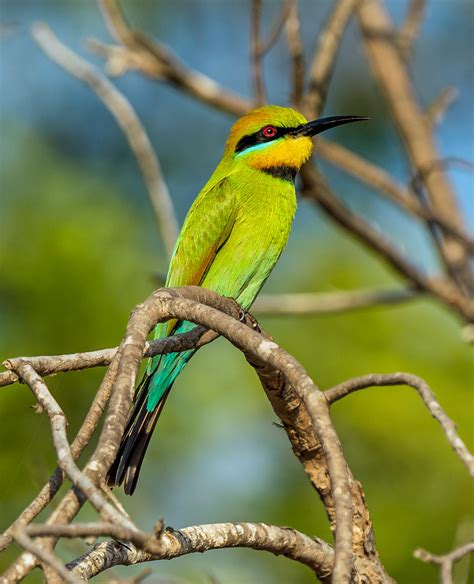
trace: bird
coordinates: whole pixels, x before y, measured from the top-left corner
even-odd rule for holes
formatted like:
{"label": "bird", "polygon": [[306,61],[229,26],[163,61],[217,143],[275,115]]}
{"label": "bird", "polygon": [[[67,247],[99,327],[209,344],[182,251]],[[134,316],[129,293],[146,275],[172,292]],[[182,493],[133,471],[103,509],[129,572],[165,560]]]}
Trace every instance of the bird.
{"label": "bird", "polygon": [[[302,165],[311,157],[313,146],[312,137],[326,130],[343,124],[369,119],[361,116],[331,116],[308,122],[302,114],[291,108],[273,105],[268,105],[253,110],[239,118],[231,128],[221,161],[194,201],[185,219],[172,255],[165,286],[170,287],[197,285],[234,299],[245,312],[249,309],[275,265],[287,243],[296,210],[295,178]],[[149,359],[143,380],[137,387],[133,404],[115,460],[108,473],[108,485],[119,486],[123,483],[125,494],[133,495],[147,448],[155,426],[177,377],[197,350],[188,350],[184,352],[156,356]],[[186,321],[157,324],[154,336],[158,338],[189,331],[196,325]]]}

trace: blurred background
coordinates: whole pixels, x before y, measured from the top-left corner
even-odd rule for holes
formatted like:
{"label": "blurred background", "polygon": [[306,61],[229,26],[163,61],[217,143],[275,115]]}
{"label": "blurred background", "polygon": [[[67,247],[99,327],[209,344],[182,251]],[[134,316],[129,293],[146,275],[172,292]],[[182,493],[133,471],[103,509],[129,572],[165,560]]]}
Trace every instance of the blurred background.
{"label": "blurred background", "polygon": [[[96,3],[91,0],[0,0],[0,360],[17,355],[66,353],[117,345],[131,309],[157,286],[154,274],[166,272],[166,258],[139,170],[124,138],[108,111],[91,91],[48,60],[31,39],[28,29],[37,20],[47,21],[61,40],[101,67],[103,63],[83,48],[87,36],[110,41]],[[239,353],[221,339],[197,354],[176,384],[152,441],[136,495],[129,500],[117,493],[142,528],[149,530],[160,515],[174,528],[221,521],[257,521],[292,526],[309,534],[330,538],[324,510],[293,454],[252,371]],[[363,484],[374,523],[377,545],[389,573],[400,582],[427,583],[437,580],[437,570],[412,558],[416,546],[441,554],[473,536],[472,493],[467,472],[413,390],[406,388],[377,388],[347,398],[333,407],[333,416],[353,473]],[[408,304],[329,316],[261,318],[262,326],[306,367],[320,387],[326,388],[349,377],[372,372],[410,371],[425,378],[471,448],[474,444],[472,421],[473,366],[456,317],[429,299]],[[180,221],[219,160],[232,119],[139,74],[130,73],[114,81],[136,109],[158,153]],[[249,65],[249,3],[229,0],[121,0],[129,21],[171,47],[185,62],[245,96],[251,96]],[[474,112],[474,4],[469,0],[431,0],[410,67],[422,103],[428,105],[447,84],[457,86],[460,95],[437,132],[442,155],[473,160]],[[264,292],[331,291],[401,284],[380,260],[326,220],[312,204],[301,200],[290,242]],[[17,384],[0,391],[0,528],[5,528],[32,499],[56,466],[47,417],[35,414],[30,390]],[[351,114],[370,115],[371,123],[332,131],[331,137],[388,169],[401,183],[409,181],[410,172],[387,112],[368,70],[354,23],[345,36],[323,115]],[[289,560],[250,550],[221,550],[154,564],[148,583],[304,584],[314,580],[309,570]],[[438,266],[426,232],[412,219],[323,162],[321,168],[344,201],[390,237],[415,262],[435,274]],[[47,382],[69,417],[69,437],[73,437],[104,373],[102,369],[51,377]],[[283,38],[265,59],[265,78],[271,103],[288,104],[290,64]],[[307,62],[332,2],[301,1],[302,32]],[[473,178],[463,170],[450,171],[468,226],[474,227]],[[387,5],[396,23],[401,21],[408,5],[405,0],[390,0]],[[264,1],[263,28],[267,32],[280,3]],[[59,547],[64,559],[71,559],[86,549],[78,542]],[[467,558],[457,566],[457,583],[472,581]],[[4,569],[18,551],[12,547],[0,560]],[[82,510],[81,519],[94,516],[90,510]],[[114,572],[125,577],[133,568]],[[37,572],[28,581],[40,581]]]}

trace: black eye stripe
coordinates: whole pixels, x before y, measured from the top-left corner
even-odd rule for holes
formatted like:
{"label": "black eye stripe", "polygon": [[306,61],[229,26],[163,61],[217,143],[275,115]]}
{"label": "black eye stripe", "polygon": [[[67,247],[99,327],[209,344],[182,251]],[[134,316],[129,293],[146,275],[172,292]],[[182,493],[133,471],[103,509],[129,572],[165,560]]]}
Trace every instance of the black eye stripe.
{"label": "black eye stripe", "polygon": [[269,137],[264,135],[263,128],[257,132],[245,136],[240,139],[235,148],[235,153],[241,152],[255,145],[276,140],[281,137],[288,134],[295,132],[298,128],[294,127],[288,128],[279,127],[275,126],[276,132],[273,136]]}

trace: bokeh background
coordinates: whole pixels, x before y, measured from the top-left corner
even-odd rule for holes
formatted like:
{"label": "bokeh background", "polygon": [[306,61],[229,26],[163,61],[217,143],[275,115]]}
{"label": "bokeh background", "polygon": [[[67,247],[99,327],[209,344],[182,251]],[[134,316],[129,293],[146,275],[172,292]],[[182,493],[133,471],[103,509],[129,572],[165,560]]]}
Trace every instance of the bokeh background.
{"label": "bokeh background", "polygon": [[[45,19],[62,40],[98,65],[102,64],[84,49],[85,37],[109,39],[96,4],[91,0],[1,0],[0,73],[0,359],[15,355],[63,353],[112,346],[120,340],[130,309],[155,287],[154,274],[166,272],[166,259],[139,171],[120,130],[94,94],[47,59],[28,35],[32,22]],[[124,504],[145,530],[161,516],[175,528],[200,523],[249,520],[292,526],[310,534],[330,538],[323,509],[294,456],[252,371],[237,351],[221,340],[201,351],[179,378],[152,442],[136,495]],[[418,545],[440,554],[473,536],[472,493],[467,473],[412,389],[379,387],[344,399],[332,411],[351,468],[365,488],[381,556],[390,573],[400,582],[425,583],[436,581],[436,569],[411,558]],[[370,309],[337,316],[262,317],[262,325],[304,365],[323,389],[354,375],[402,370],[424,376],[472,448],[473,364],[456,317],[426,298],[398,307]],[[115,81],[137,110],[159,155],[180,221],[219,160],[231,119],[163,85],[131,73]],[[127,18],[171,47],[187,63],[242,94],[250,96],[249,53],[249,2],[224,0],[122,0]],[[437,133],[442,154],[473,160],[474,46],[474,4],[469,0],[431,0],[410,67],[422,103],[428,105],[447,84],[457,86],[460,94]],[[311,204],[301,201],[290,243],[265,288],[265,292],[332,291],[401,283],[377,258],[329,222]],[[0,527],[7,527],[48,478],[56,463],[47,418],[36,414],[28,388],[16,384],[0,391]],[[369,75],[355,25],[348,27],[324,114],[369,114],[371,123],[332,131],[331,137],[389,169],[400,181],[408,181],[409,170],[383,102]],[[303,583],[314,581],[310,571],[290,561],[250,550],[227,550],[154,564],[149,582],[242,584]],[[328,165],[320,165],[343,200],[384,232],[418,264],[436,273],[436,258],[423,227]],[[99,384],[103,370],[95,370],[52,377],[48,383],[69,417],[72,438]],[[271,103],[288,104],[289,60],[283,40],[265,60],[265,77]],[[302,31],[307,60],[332,2],[301,1]],[[473,178],[463,170],[450,171],[468,226],[474,226]],[[389,0],[388,6],[395,21],[400,22],[407,7],[406,0]],[[83,552],[83,543],[72,543],[58,548],[65,560]],[[266,0],[263,24],[266,31],[280,4]],[[457,583],[472,581],[467,559],[456,568]],[[18,551],[12,547],[0,560],[4,568]],[[82,510],[81,518],[92,517],[92,511]]]}

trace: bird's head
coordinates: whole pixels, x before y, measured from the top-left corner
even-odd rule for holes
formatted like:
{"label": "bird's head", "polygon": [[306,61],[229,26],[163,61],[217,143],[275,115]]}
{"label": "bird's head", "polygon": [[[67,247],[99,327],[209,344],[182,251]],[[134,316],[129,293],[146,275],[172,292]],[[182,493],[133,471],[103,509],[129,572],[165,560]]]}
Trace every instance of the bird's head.
{"label": "bird's head", "polygon": [[363,117],[353,116],[336,116],[308,122],[302,114],[290,108],[275,106],[265,106],[258,109],[253,110],[236,121],[230,132],[226,147],[226,156],[231,156],[235,159],[244,162],[254,168],[262,170],[283,167],[293,169],[295,174],[311,155],[313,146],[312,137],[321,132],[341,124],[368,119]]}

